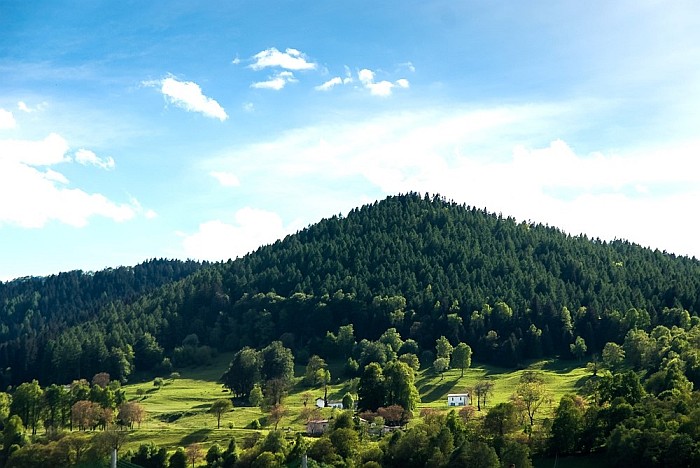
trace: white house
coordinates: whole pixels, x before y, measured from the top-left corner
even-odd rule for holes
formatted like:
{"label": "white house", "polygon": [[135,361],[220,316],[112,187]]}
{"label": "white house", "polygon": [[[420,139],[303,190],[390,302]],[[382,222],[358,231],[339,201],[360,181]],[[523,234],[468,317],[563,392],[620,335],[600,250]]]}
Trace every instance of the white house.
{"label": "white house", "polygon": [[315,401],[317,407],[321,408],[328,407],[332,408],[343,409],[343,405],[342,401],[338,400],[329,400],[327,406],[326,406],[324,398],[319,397]]}
{"label": "white house", "polygon": [[448,406],[463,406],[470,405],[471,401],[469,393],[460,393],[458,394],[448,394],[448,401],[447,399]]}

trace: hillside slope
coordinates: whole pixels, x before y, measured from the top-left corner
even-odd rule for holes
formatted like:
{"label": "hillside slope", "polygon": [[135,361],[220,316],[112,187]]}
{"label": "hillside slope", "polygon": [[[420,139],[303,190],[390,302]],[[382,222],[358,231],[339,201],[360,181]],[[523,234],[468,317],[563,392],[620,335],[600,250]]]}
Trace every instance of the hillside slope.
{"label": "hillside slope", "polygon": [[[0,384],[18,383],[42,376],[42,368],[50,368],[56,363],[44,353],[48,345],[55,346],[66,330],[93,320],[106,308],[115,303],[129,303],[165,284],[181,279],[202,267],[202,263],[154,259],[132,267],[111,268],[96,272],[72,271],[46,277],[31,277],[0,283]],[[74,353],[76,361],[82,352],[89,351],[76,346],[66,352]],[[91,371],[100,372],[91,368],[85,372]]]}
{"label": "hillside slope", "polygon": [[[608,341],[621,342],[629,328],[684,324],[700,311],[700,261],[645,249],[625,241],[605,242],[566,234],[555,228],[532,223],[523,223],[439,198],[407,193],[353,210],[348,215],[324,220],[235,261],[209,265],[129,301],[108,299],[80,320],[68,321],[53,317],[44,324],[51,330],[44,341],[36,340],[34,316],[26,310],[12,320],[23,325],[11,337],[19,345],[35,340],[26,355],[7,353],[9,340],[0,343],[0,368],[21,366],[47,381],[89,376],[85,362],[111,369],[114,375],[121,375],[127,365],[154,366],[146,354],[171,354],[190,335],[188,342],[232,351],[246,345],[259,347],[279,338],[296,351],[316,352],[323,348],[328,332],[336,332],[341,325],[353,324],[356,337],[374,339],[390,326],[428,350],[438,337],[444,335],[453,341],[467,341],[474,349],[476,359],[514,366],[528,358],[566,353],[575,336],[583,336],[591,352],[599,350]],[[61,358],[68,354],[90,358],[77,363]],[[31,372],[12,372],[11,381],[31,376]],[[5,311],[11,299],[4,299]],[[56,374],[57,366],[66,372]]]}

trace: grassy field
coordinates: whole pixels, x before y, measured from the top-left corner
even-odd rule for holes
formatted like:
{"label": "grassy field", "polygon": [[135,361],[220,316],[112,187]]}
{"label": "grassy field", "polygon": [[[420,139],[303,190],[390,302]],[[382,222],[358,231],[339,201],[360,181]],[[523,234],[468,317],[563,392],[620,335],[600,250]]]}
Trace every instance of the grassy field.
{"label": "grassy field", "polygon": [[[173,379],[164,379],[164,384],[158,389],[151,380],[125,385],[127,399],[142,403],[148,416],[139,429],[132,432],[127,447],[135,449],[142,443],[151,442],[170,449],[196,442],[202,443],[205,448],[216,442],[225,447],[231,437],[235,437],[240,446],[243,441],[257,432],[251,428],[251,422],[258,420],[263,424],[262,433],[272,428],[266,424],[267,418],[260,408],[237,407],[222,416],[221,428],[217,429],[216,417],[208,411],[214,401],[231,396],[217,381],[227,367],[231,355],[223,354],[210,366],[200,368],[180,370],[180,377]],[[461,392],[469,388],[479,380],[486,378],[494,381],[494,393],[488,402],[488,407],[507,401],[514,390],[524,369],[515,371],[486,365],[476,365],[461,376],[461,371],[452,369],[446,372],[442,378],[429,370],[421,370],[416,377],[416,384],[422,400],[417,409],[428,408],[450,410],[446,403],[447,394]],[[554,406],[564,393],[575,393],[577,388],[586,378],[585,370],[577,363],[559,360],[534,362],[526,369],[542,371]],[[278,427],[290,431],[290,437],[297,431],[305,431],[305,420],[301,415],[303,396],[307,392],[312,396],[307,405],[314,405],[314,398],[324,396],[321,388],[309,389],[300,384],[304,369],[300,365],[297,370],[297,383],[290,391],[284,403],[288,411]],[[329,399],[340,399],[347,391],[353,391],[352,381],[343,381],[329,387]],[[321,410],[322,417],[331,417],[336,410],[325,408]],[[551,411],[552,405],[543,409],[542,417]]]}
{"label": "grassy field", "polygon": [[460,370],[452,369],[446,372],[443,377],[437,376],[429,369],[421,371],[417,377],[416,385],[422,398],[418,408],[434,408],[438,409],[446,407],[446,397],[448,393],[460,393],[474,386],[479,380],[486,379],[490,380],[494,383],[493,394],[487,401],[487,407],[503,402],[507,402],[515,390],[524,371],[542,371],[546,387],[551,397],[552,405],[556,406],[563,395],[569,393],[575,393],[587,378],[585,367],[574,361],[556,360],[535,361],[525,368],[519,370],[515,370],[486,365],[477,365],[465,370],[463,378]]}

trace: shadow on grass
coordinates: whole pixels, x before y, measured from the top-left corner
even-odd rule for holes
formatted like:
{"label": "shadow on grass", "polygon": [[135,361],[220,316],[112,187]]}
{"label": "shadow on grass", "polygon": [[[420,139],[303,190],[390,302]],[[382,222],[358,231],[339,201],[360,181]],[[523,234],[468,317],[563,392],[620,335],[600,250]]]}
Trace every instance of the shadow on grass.
{"label": "shadow on grass", "polygon": [[558,359],[552,359],[547,361],[542,365],[541,369],[547,371],[554,372],[560,374],[570,373],[575,369],[579,368],[584,364],[577,361]]}
{"label": "shadow on grass", "polygon": [[210,429],[200,429],[187,435],[180,440],[180,445],[185,446],[195,443],[204,442],[209,438],[209,434],[213,431]]}
{"label": "shadow on grass", "polygon": [[574,387],[579,389],[584,387],[588,381],[594,381],[601,378],[600,376],[586,375],[585,375],[576,380],[575,384],[574,382]]}
{"label": "shadow on grass", "polygon": [[454,378],[452,379],[444,379],[432,385],[426,385],[421,388],[422,393],[421,397],[421,401],[425,403],[430,403],[442,398],[456,385],[460,378]]}

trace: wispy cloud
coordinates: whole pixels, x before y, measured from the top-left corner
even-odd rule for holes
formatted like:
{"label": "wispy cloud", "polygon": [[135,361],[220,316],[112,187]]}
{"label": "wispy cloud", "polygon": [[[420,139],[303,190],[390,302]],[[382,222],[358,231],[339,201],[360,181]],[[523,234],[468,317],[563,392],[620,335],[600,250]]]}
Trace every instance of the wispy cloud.
{"label": "wispy cloud", "polygon": [[43,111],[47,106],[47,102],[42,102],[37,105],[33,107],[28,106],[24,101],[19,101],[17,104],[17,108],[21,111],[27,113],[31,113],[39,111]]}
{"label": "wispy cloud", "polygon": [[208,117],[219,119],[221,122],[229,118],[223,107],[215,100],[203,94],[201,87],[196,82],[186,81],[180,81],[171,76],[161,80],[143,82],[144,86],[159,87],[161,92],[170,103],[187,111],[200,113]]}
{"label": "wispy cloud", "polygon": [[344,78],[342,78],[339,76],[334,77],[320,85],[316,86],[315,89],[319,91],[328,91],[336,86],[345,85],[352,83],[353,81],[352,75],[349,69],[346,66],[346,74]]}
{"label": "wispy cloud", "polygon": [[297,81],[292,72],[286,71],[282,71],[271,77],[267,81],[256,82],[251,84],[251,88],[262,89],[269,89],[278,91],[282,89],[289,83],[293,83]]}
{"label": "wispy cloud", "polygon": [[292,71],[311,70],[316,69],[317,64],[309,61],[305,54],[296,49],[290,48],[286,49],[285,52],[281,52],[277,49],[273,47],[262,51],[253,56],[254,62],[249,67],[254,70],[259,70],[271,67],[277,67]]}
{"label": "wispy cloud", "polygon": [[327,91],[331,89],[336,86],[344,84],[342,78],[338,77],[334,77],[320,85],[316,86],[315,89],[321,91]]}
{"label": "wispy cloud", "polygon": [[16,122],[13,113],[10,111],[0,108],[0,129],[10,129],[16,127]]}
{"label": "wispy cloud", "polygon": [[[480,109],[437,109],[381,115],[362,121],[303,128],[286,133],[275,140],[227,151],[230,156],[216,160],[217,167],[234,167],[241,178],[257,181],[261,191],[272,191],[283,183],[288,204],[306,206],[308,201],[306,188],[311,181],[326,180],[335,187],[351,182],[371,193],[391,194],[409,191],[438,193],[461,202],[517,217],[558,226],[573,234],[584,233],[606,239],[623,237],[642,244],[684,254],[700,256],[695,234],[700,228],[700,221],[688,211],[700,203],[700,177],[695,156],[698,141],[617,152],[580,153],[563,139],[551,140],[551,134],[566,134],[567,121],[580,121],[585,102],[543,105],[529,105]],[[659,223],[658,219],[674,219],[674,229],[668,229],[667,223]],[[305,222],[314,222],[316,214]]]}
{"label": "wispy cloud", "polygon": [[240,185],[240,181],[236,175],[231,172],[213,171],[208,174],[217,180],[222,186],[227,187],[236,187]]}
{"label": "wispy cloud", "polygon": [[111,157],[102,158],[98,156],[93,152],[89,150],[84,149],[80,149],[74,154],[75,161],[83,165],[90,165],[104,169],[109,170],[115,168],[115,160]]}
{"label": "wispy cloud", "polygon": [[[399,88],[406,89],[411,86],[407,78],[400,78],[393,82],[385,80],[376,81],[376,72],[369,69],[362,69],[357,72],[357,77],[362,87],[370,91],[371,95],[382,96],[388,96],[392,94],[394,88]],[[338,86],[350,84],[355,82],[349,69],[346,66],[346,75],[343,79],[339,76],[334,77],[315,87],[316,91],[328,91]]]}
{"label": "wispy cloud", "polygon": [[400,63],[399,66],[400,68],[404,68],[408,70],[413,73],[414,71],[415,73],[416,69],[412,62],[409,61],[409,62]]}

